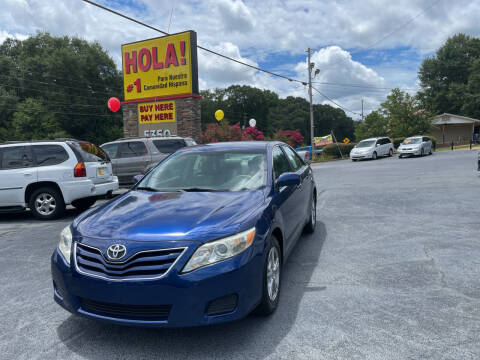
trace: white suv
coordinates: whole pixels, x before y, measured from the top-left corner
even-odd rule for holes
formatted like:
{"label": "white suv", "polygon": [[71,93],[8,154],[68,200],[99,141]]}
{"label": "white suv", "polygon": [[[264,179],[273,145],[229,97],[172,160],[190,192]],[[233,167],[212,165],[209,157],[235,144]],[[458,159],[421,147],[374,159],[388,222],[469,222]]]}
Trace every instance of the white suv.
{"label": "white suv", "polygon": [[392,156],[394,152],[394,147],[392,141],[387,137],[380,137],[376,138],[372,138],[363,140],[357,143],[355,147],[351,150],[350,155],[351,160],[354,161],[362,159],[371,159],[375,160],[380,156]]}
{"label": "white suv", "polygon": [[98,147],[88,142],[72,140],[56,140],[55,141],[9,142],[0,144],[0,212],[10,212],[29,208],[35,217],[46,220],[56,218],[62,215],[66,205],[70,204],[79,209],[84,210],[93,205],[98,197],[108,195],[119,187],[118,178],[112,175],[112,166],[109,157]]}

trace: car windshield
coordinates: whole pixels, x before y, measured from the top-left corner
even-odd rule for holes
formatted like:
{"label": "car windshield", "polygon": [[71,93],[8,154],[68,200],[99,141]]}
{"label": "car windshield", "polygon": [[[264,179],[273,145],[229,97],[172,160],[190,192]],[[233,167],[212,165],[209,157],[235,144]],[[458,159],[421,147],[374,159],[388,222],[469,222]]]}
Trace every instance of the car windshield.
{"label": "car windshield", "polygon": [[366,140],[364,141],[360,141],[356,146],[357,148],[372,147],[375,143],[377,141],[373,140]]}
{"label": "car windshield", "polygon": [[405,139],[402,143],[404,145],[414,144],[418,144],[421,143],[421,138],[409,138]]}
{"label": "car windshield", "polygon": [[266,153],[259,151],[239,151],[208,151],[182,152],[173,155],[164,160],[137,185],[137,189],[151,191],[237,191],[258,189],[266,185],[267,174]]}

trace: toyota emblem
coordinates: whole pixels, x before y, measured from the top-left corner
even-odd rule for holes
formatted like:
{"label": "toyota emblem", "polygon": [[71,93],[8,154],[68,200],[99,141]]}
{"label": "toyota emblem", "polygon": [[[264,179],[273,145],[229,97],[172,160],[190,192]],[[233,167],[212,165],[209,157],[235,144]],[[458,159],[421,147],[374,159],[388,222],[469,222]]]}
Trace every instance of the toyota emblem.
{"label": "toyota emblem", "polygon": [[124,245],[120,244],[112,244],[107,250],[107,255],[109,259],[114,260],[118,260],[122,258],[126,255],[126,248]]}

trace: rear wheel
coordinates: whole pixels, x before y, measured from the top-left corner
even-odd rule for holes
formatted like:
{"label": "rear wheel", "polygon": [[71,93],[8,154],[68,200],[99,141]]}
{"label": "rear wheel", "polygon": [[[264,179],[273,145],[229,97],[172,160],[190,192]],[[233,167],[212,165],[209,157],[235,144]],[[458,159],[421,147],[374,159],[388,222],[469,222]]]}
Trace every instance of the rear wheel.
{"label": "rear wheel", "polygon": [[391,148],[389,151],[389,155],[387,156],[392,157],[393,155],[393,151]]}
{"label": "rear wheel", "polygon": [[376,160],[377,158],[377,153],[375,152],[373,152],[372,156],[372,160]]}
{"label": "rear wheel", "polygon": [[281,278],[281,264],[282,264],[280,247],[277,239],[272,234],[270,241],[270,243],[267,254],[264,267],[263,282],[263,289],[262,298],[260,303],[256,310],[257,313],[261,315],[268,315],[272,313],[276,310],[279,301]]}
{"label": "rear wheel", "polygon": [[72,202],[72,206],[81,211],[87,210],[89,208],[96,202],[96,198],[82,198],[84,199],[80,199],[73,201]]}
{"label": "rear wheel", "polygon": [[56,189],[52,187],[43,187],[34,191],[31,195],[29,201],[29,207],[33,215],[37,218],[43,220],[49,220],[54,219],[60,217],[63,213],[65,209],[65,205],[62,194]]}

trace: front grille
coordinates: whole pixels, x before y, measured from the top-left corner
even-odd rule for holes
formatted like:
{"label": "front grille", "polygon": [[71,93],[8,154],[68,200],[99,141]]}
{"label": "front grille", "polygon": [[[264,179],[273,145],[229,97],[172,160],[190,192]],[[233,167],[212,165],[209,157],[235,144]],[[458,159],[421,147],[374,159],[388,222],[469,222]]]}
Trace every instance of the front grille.
{"label": "front grille", "polygon": [[90,300],[91,299],[80,298],[81,308],[87,312],[99,315],[122,319],[159,321],[167,321],[171,309],[171,305],[130,305],[107,303]]}
{"label": "front grille", "polygon": [[133,280],[154,279],[165,275],[185,249],[186,248],[158,249],[138,252],[123,262],[112,262],[105,260],[100,250],[80,243],[76,243],[75,248],[75,258],[77,270],[81,273],[96,277],[100,277],[113,280]]}

